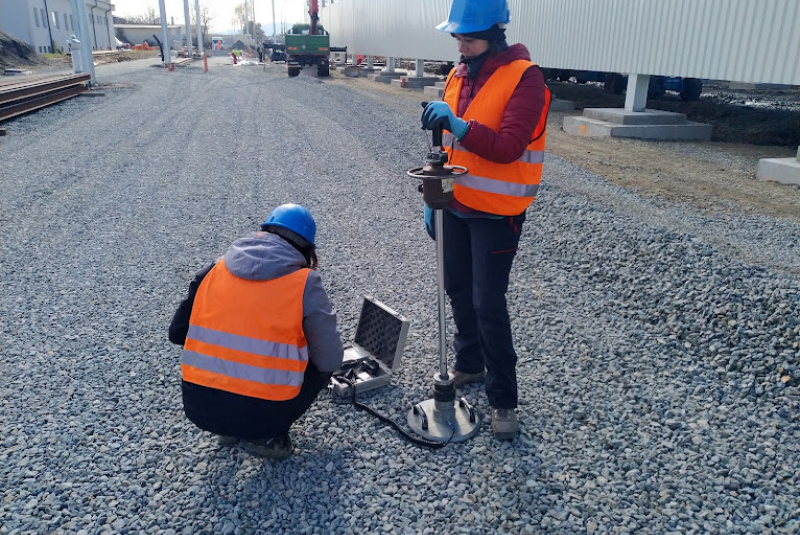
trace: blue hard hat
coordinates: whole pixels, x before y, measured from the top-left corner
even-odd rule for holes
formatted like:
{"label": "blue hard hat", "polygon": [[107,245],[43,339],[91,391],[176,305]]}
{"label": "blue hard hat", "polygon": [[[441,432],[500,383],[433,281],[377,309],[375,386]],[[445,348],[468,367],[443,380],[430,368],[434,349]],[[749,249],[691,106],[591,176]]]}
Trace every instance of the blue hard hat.
{"label": "blue hard hat", "polygon": [[[274,227],[290,231],[306,241],[310,246],[315,247],[316,224],[309,210],[301,205],[289,203],[276,207],[261,226],[261,230],[266,230],[270,227]],[[287,236],[279,232],[280,235],[291,239],[291,235]]]}
{"label": "blue hard hat", "polygon": [[510,13],[506,0],[453,0],[448,19],[437,26],[437,30],[453,34],[465,34],[487,30],[495,24],[506,24],[510,22]]}

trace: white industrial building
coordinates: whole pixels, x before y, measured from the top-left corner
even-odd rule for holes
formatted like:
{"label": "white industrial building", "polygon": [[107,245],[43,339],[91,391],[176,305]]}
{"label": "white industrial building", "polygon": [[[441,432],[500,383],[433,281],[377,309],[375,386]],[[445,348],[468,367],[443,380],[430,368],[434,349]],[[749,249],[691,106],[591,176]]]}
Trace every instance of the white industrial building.
{"label": "white industrial building", "polygon": [[[119,24],[118,22],[115,26],[120,39],[125,42],[135,45],[146,42],[151,46],[158,46],[158,41],[163,39],[162,34],[162,25],[132,24]],[[171,50],[180,50],[185,38],[185,27],[175,24],[167,24],[167,34]]]}
{"label": "white industrial building", "polygon": [[[791,0],[508,0],[512,18],[507,30],[508,42],[521,42],[527,46],[535,62],[546,68],[569,69],[686,77],[743,82],[800,85],[800,1]],[[320,21],[330,33],[332,46],[348,46],[348,53],[452,61],[459,57],[450,36],[434,29],[446,17],[452,0],[325,0],[320,3]]]}
{"label": "white industrial building", "polygon": [[[66,50],[68,40],[72,34],[78,33],[78,22],[75,18],[70,0],[0,0],[0,30],[32,46],[39,54],[52,53],[59,49]],[[88,21],[89,38],[92,50],[110,50],[115,48],[113,17],[114,5],[106,0],[93,0],[85,2]]]}
{"label": "white industrial building", "polygon": [[[620,133],[620,137],[646,137],[641,126],[651,119],[669,121],[653,124],[654,139],[667,139],[665,132],[680,131],[671,122],[676,119],[666,113],[645,113],[648,86],[651,75],[762,84],[800,85],[800,0],[508,0],[511,21],[507,29],[508,42],[522,42],[530,51],[533,61],[545,68],[616,73],[628,75],[625,109],[585,110],[584,117],[570,116],[565,119],[564,130],[581,135],[609,135],[609,131],[639,130],[634,136]],[[331,35],[331,46],[347,48],[348,54],[387,57],[387,67],[384,72],[394,70],[394,58],[417,59],[417,76],[422,76],[422,60],[456,61],[459,55],[450,36],[434,28],[448,16],[450,0],[320,0],[320,20]],[[758,172],[759,178],[800,185],[800,149],[796,159],[762,160]],[[690,131],[684,139],[696,139]],[[693,122],[687,129],[697,128]]]}

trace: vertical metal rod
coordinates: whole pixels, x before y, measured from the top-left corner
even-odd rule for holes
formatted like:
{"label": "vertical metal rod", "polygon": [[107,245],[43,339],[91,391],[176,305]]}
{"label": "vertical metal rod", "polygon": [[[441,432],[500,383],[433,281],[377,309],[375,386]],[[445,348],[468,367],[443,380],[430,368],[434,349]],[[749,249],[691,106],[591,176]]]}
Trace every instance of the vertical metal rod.
{"label": "vertical metal rod", "polygon": [[[201,14],[200,9],[199,0],[195,0],[196,33],[197,41],[197,48],[196,50],[199,55],[205,56],[204,39],[202,34],[201,25]],[[207,73],[207,60],[204,60],[204,68]]]}
{"label": "vertical metal rod", "polygon": [[443,256],[444,252],[443,239],[443,209],[436,209],[434,212],[434,220],[436,244],[437,282],[438,298],[439,320],[439,334],[440,348],[439,371],[442,378],[447,380],[448,376],[447,367],[446,321],[445,293],[444,284],[444,263]]}
{"label": "vertical metal rod", "polygon": [[190,59],[192,56],[192,37],[190,15],[189,0],[184,0],[185,27],[186,36],[187,42],[187,55]]}
{"label": "vertical metal rod", "polygon": [[71,0],[72,11],[74,15],[74,19],[78,22],[78,29],[76,35],[80,41],[81,55],[83,72],[90,74],[91,78],[90,85],[96,85],[96,80],[91,42],[89,38],[88,15],[86,9],[86,4],[80,0]]}
{"label": "vertical metal rod", "polygon": [[162,41],[163,57],[165,66],[169,66],[172,62],[171,60],[170,45],[169,33],[168,33],[166,13],[165,4],[165,0],[159,0],[159,9],[161,20],[162,35],[163,43]]}
{"label": "vertical metal rod", "polygon": [[273,43],[275,40],[276,35],[277,37],[277,31],[275,13],[275,4],[274,0],[272,0],[272,9],[273,29]]}

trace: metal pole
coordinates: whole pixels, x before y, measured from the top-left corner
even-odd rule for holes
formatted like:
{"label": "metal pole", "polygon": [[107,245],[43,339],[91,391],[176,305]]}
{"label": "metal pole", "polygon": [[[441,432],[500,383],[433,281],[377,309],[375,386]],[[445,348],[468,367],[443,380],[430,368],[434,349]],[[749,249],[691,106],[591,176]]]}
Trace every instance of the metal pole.
{"label": "metal pole", "polygon": [[188,57],[192,57],[192,43],[190,14],[189,5],[189,0],[184,0],[185,22],[186,33],[187,45],[187,53]]}
{"label": "metal pole", "polygon": [[440,347],[439,372],[442,377],[446,379],[448,377],[447,362],[446,323],[446,311],[444,281],[444,263],[443,256],[444,252],[443,237],[443,210],[439,209],[434,210],[434,222],[436,241],[437,286],[438,294],[439,330]]}
{"label": "metal pole", "polygon": [[83,66],[83,72],[90,74],[91,78],[90,86],[96,84],[96,80],[93,59],[91,43],[88,37],[89,33],[87,12],[84,0],[71,0],[74,17],[78,22],[78,35],[75,36],[80,40],[80,44]]}
{"label": "metal pole", "polygon": [[277,24],[275,14],[275,2],[276,1],[272,0],[272,9],[273,29],[273,41],[277,34]]}
{"label": "metal pole", "polygon": [[162,43],[164,60],[164,64],[167,66],[171,65],[171,59],[169,37],[167,27],[167,23],[165,5],[165,0],[159,0],[160,15],[162,31]]}
{"label": "metal pole", "polygon": [[201,18],[199,0],[195,0],[196,25],[197,43],[197,51],[199,55],[204,56],[204,48],[203,37],[201,27]]}
{"label": "metal pole", "polygon": [[256,40],[255,26],[256,22],[255,7],[255,0],[253,0],[252,5],[251,3],[252,17],[252,33],[254,44],[257,48],[258,44]]}
{"label": "metal pole", "polygon": [[243,35],[248,36],[251,34],[248,27],[248,20],[250,16],[250,12],[249,7],[248,0],[244,0],[244,22]]}

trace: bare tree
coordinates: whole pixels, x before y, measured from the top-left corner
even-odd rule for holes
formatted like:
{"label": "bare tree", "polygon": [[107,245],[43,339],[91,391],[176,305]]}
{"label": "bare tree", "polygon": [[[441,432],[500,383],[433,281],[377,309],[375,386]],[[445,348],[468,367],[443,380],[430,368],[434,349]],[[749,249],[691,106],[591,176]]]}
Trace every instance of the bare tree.
{"label": "bare tree", "polygon": [[261,23],[253,23],[253,21],[247,21],[245,33],[248,35],[252,35],[257,43],[264,41],[265,37],[265,33],[263,30]]}
{"label": "bare tree", "polygon": [[130,23],[135,24],[160,25],[160,16],[158,15],[153,7],[148,7],[145,13],[139,15],[127,16],[126,18]]}
{"label": "bare tree", "polygon": [[235,28],[241,28],[243,33],[245,33],[248,20],[246,9],[244,4],[238,4],[234,9],[234,14],[233,23]]}
{"label": "bare tree", "polygon": [[[210,10],[208,6],[200,6],[200,18],[201,30],[203,37],[205,48],[210,48],[211,46],[210,21],[214,18],[211,14]],[[194,6],[190,6],[191,25],[195,27],[197,19]]]}

